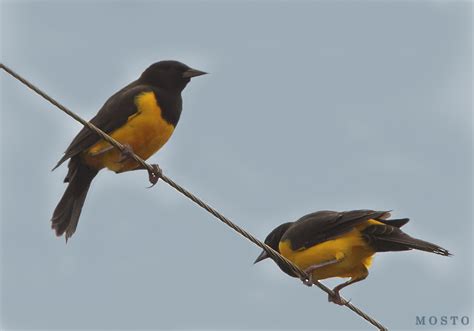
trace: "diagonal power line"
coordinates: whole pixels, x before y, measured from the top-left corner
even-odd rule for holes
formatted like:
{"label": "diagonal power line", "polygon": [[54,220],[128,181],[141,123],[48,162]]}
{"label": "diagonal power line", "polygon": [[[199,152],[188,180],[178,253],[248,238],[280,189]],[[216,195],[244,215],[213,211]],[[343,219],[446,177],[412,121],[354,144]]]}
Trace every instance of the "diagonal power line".
{"label": "diagonal power line", "polygon": [[[204,209],[222,222],[247,239],[264,250],[274,259],[284,264],[303,280],[308,280],[309,276],[306,272],[293,263],[273,249],[234,223],[215,209],[175,182],[160,172],[159,178]],[[127,150],[124,146],[99,128],[87,121],[83,119],[78,115],[64,106],[8,67],[0,62],[0,68],[18,80],[32,90],[74,119],[79,122],[98,135],[113,146],[122,152],[125,152],[145,169],[153,172],[155,169],[136,154]],[[388,330],[376,320],[345,299],[345,306],[354,312],[380,330]],[[334,295],[333,291],[318,281],[313,281],[314,284],[329,295]]]}

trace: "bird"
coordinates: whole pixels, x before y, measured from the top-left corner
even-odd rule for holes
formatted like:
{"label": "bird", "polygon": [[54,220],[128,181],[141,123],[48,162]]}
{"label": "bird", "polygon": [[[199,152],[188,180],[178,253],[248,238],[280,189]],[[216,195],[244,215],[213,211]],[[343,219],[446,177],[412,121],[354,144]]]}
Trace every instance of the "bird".
{"label": "bird", "polygon": [[[109,98],[90,122],[121,143],[126,150],[122,153],[89,129],[85,127],[76,135],[53,170],[68,160],[68,171],[64,181],[69,184],[54,211],[51,220],[51,225],[57,236],[65,235],[66,242],[75,233],[83,205],[92,181],[101,169],[106,168],[117,173],[140,169],[141,165],[131,157],[131,153],[135,153],[143,159],[147,159],[155,153],[168,141],[175,129],[182,111],[182,100],[181,93],[192,78],[203,75],[208,73],[190,67],[180,62],[172,60],[166,60],[157,62],[149,66],[137,79],[121,89]],[[153,172],[147,169],[152,186],[157,182],[161,171],[157,165],[153,165]]]}
{"label": "bird", "polygon": [[[341,298],[340,291],[347,286],[363,280],[368,276],[368,269],[372,263],[373,255],[379,252],[419,250],[446,256],[453,255],[447,250],[435,244],[412,237],[403,232],[400,228],[409,222],[409,218],[397,219],[391,219],[390,211],[353,210],[344,212],[330,211],[318,211],[304,216],[294,222],[283,223],[274,229],[265,239],[265,243],[304,271],[309,275],[309,279],[301,279],[305,285],[312,286],[314,280],[320,280],[334,277],[349,278],[349,280],[335,287],[332,294],[328,294],[328,301],[340,305],[344,305],[348,302]],[[286,264],[278,260],[274,260],[281,270],[292,277],[299,277]],[[264,250],[257,258],[254,264],[270,257],[275,259]]]}

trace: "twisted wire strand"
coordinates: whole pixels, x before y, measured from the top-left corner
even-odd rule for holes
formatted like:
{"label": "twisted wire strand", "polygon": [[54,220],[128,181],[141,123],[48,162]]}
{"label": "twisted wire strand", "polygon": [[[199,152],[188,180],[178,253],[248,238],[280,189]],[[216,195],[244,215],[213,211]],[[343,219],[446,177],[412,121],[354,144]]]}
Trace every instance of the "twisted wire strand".
{"label": "twisted wire strand", "polygon": [[[159,178],[204,209],[222,222],[247,239],[264,250],[272,258],[284,264],[293,272],[303,280],[308,280],[309,276],[306,272],[293,263],[278,252],[243,229],[205,202],[160,172]],[[51,97],[14,71],[2,63],[0,63],[0,68],[18,80],[45,99],[74,119],[79,122],[98,135],[113,146],[122,152],[125,152],[144,168],[152,172],[155,170],[150,164],[134,153],[128,150],[120,143],[99,128],[82,118]],[[376,320],[348,301],[344,299],[346,308],[347,307],[374,326],[380,330],[386,331],[388,329]],[[334,295],[333,291],[318,281],[313,281],[314,284],[329,295]]]}

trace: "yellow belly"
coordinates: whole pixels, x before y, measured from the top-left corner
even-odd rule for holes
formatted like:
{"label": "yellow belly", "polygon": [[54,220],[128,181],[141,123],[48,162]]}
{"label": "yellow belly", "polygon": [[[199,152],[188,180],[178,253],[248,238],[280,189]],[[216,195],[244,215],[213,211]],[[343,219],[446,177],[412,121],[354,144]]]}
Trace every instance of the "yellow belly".
{"label": "yellow belly", "polygon": [[371,224],[380,224],[380,222],[370,220],[365,223],[356,227],[351,231],[333,239],[324,242],[303,250],[296,251],[292,251],[289,241],[280,242],[279,247],[281,254],[304,270],[311,266],[335,259],[341,260],[340,262],[319,268],[313,272],[313,279],[324,279],[334,277],[356,277],[366,272],[366,269],[370,266],[374,252],[367,244],[361,236],[360,231]]}
{"label": "yellow belly", "polygon": [[[127,122],[121,127],[112,132],[110,135],[122,144],[127,145],[139,156],[146,160],[160,149],[168,140],[171,136],[174,130],[174,126],[165,121],[161,115],[161,110],[157,103],[154,92],[147,92],[139,95],[135,98],[135,103],[139,111],[135,114],[129,117]],[[130,159],[124,160],[120,152],[116,148],[110,149],[110,144],[102,140],[83,152],[82,157],[88,165],[96,169],[100,169],[105,167],[116,172],[122,172],[135,169],[139,166],[135,161]]]}

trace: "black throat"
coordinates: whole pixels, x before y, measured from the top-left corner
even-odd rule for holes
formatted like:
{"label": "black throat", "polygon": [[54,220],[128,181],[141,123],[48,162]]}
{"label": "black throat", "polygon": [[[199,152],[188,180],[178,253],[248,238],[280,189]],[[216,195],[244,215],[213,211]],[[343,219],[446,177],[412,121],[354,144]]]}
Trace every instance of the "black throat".
{"label": "black throat", "polygon": [[[276,228],[269,234],[265,240],[265,243],[275,250],[279,252],[280,254],[279,248],[279,244],[284,234],[294,223],[295,222],[290,222],[282,224]],[[278,260],[274,260],[283,272],[293,277],[298,277],[286,264]]]}
{"label": "black throat", "polygon": [[152,88],[155,94],[157,102],[162,112],[162,116],[164,120],[175,127],[179,120],[182,110],[182,99],[180,91],[173,91],[156,88]]}

